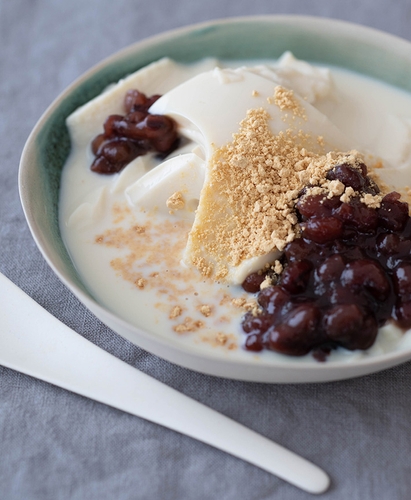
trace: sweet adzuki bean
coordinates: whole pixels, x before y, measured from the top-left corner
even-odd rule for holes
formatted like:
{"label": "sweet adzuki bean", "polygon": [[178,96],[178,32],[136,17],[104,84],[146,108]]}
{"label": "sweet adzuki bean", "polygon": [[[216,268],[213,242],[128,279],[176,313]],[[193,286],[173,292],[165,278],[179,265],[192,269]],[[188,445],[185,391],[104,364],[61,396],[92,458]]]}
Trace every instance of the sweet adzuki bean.
{"label": "sweet adzuki bean", "polygon": [[[260,291],[256,299],[263,311],[254,318],[250,312],[243,319],[243,329],[246,334],[245,349],[257,352],[267,348],[288,355],[300,356],[312,351],[316,359],[324,361],[331,350],[339,346],[349,349],[368,349],[375,341],[379,327],[391,320],[402,328],[411,328],[411,221],[407,203],[401,202],[399,193],[393,192],[383,197],[380,208],[371,208],[362,203],[359,196],[355,195],[349,202],[341,202],[339,196],[307,195],[304,189],[296,205],[297,216],[301,226],[301,237],[288,244],[281,259],[284,270],[276,284]],[[346,186],[362,193],[377,194],[379,189],[367,174],[367,167],[363,164],[356,167],[344,163],[336,166],[328,172],[327,179],[338,180]],[[258,280],[247,290],[248,277],[244,283],[244,288],[251,293],[257,293]]]}
{"label": "sweet adzuki bean", "polygon": [[109,115],[103,125],[104,132],[95,137],[91,144],[91,148],[95,158],[91,166],[92,171],[102,174],[112,174],[120,171],[129,163],[136,158],[150,152],[156,152],[166,156],[176,148],[178,140],[176,123],[169,117],[162,115],[153,115],[149,113],[149,107],[161,96],[155,95],[148,97],[143,93],[133,89],[126,93],[124,100],[125,115]]}

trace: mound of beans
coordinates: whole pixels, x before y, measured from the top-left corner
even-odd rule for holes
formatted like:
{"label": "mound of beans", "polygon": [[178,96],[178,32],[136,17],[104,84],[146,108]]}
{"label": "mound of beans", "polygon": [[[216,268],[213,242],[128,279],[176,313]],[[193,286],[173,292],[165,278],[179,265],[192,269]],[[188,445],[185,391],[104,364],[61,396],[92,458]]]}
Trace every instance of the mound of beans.
{"label": "mound of beans", "polygon": [[[392,192],[384,196],[379,208],[371,208],[362,203],[359,196],[354,196],[348,204],[341,201],[339,196],[311,195],[302,193],[296,206],[301,228],[301,237],[288,244],[282,257],[283,270],[276,284],[259,291],[257,299],[262,311],[257,317],[248,312],[243,320],[242,327],[246,335],[245,348],[251,351],[273,350],[287,355],[302,356],[311,351],[318,360],[325,360],[330,351],[339,346],[350,350],[367,349],[373,345],[380,327],[390,319],[403,329],[411,328],[411,221],[407,203],[401,202],[399,193]],[[342,163],[328,172],[328,179],[341,181],[346,186],[350,186],[357,192],[377,194],[380,190],[367,175],[367,167],[362,164],[359,169]],[[248,292],[257,293],[265,274],[254,273],[244,281],[243,288]]]}
{"label": "mound of beans", "polygon": [[91,146],[95,158],[91,166],[92,171],[102,174],[113,174],[119,172],[129,163],[137,157],[154,151],[165,157],[176,148],[178,143],[177,126],[174,120],[167,116],[150,114],[148,109],[161,95],[154,95],[149,97],[135,89],[127,91],[124,102],[125,115],[109,115],[104,124],[104,132],[93,139]]}

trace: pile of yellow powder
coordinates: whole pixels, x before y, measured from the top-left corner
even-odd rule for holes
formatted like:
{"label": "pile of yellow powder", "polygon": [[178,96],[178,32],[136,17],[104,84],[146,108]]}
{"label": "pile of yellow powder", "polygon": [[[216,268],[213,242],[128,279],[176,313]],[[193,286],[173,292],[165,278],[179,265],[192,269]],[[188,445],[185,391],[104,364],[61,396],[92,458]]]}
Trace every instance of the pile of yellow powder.
{"label": "pile of yellow powder", "polygon": [[[355,151],[347,153],[321,153],[322,137],[313,138],[300,131],[296,133],[290,129],[277,135],[273,134],[269,127],[270,116],[265,109],[249,110],[232,142],[217,150],[213,155],[201,196],[197,217],[189,236],[191,263],[199,269],[204,276],[212,276],[216,279],[223,279],[228,273],[227,266],[237,266],[247,259],[263,255],[276,249],[281,250],[300,234],[294,206],[303,187],[316,186],[323,190],[344,195],[345,186],[338,181],[328,181],[325,174],[338,163],[359,164],[362,160],[361,155]],[[374,198],[368,203],[379,203]]]}

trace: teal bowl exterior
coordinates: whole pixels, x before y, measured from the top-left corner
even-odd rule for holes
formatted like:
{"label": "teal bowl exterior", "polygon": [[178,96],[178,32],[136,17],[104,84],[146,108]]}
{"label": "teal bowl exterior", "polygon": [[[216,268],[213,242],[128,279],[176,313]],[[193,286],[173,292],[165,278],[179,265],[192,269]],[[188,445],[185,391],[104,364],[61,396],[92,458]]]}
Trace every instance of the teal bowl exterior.
{"label": "teal bowl exterior", "polygon": [[282,364],[280,368],[265,362],[244,366],[244,362],[224,361],[186,351],[179,345],[131,326],[97,303],[83,284],[70,258],[60,235],[58,217],[59,188],[62,168],[70,151],[70,140],[65,120],[74,110],[99,94],[108,85],[156,60],[166,56],[183,63],[189,63],[210,56],[222,59],[276,59],[286,50],[292,51],[296,57],[316,63],[341,67],[382,81],[411,92],[411,43],[390,35],[365,27],[328,19],[288,16],[265,16],[222,20],[175,30],[134,44],[97,65],[77,80],[52,103],[36,125],[27,142],[22,155],[19,174],[20,195],[24,211],[35,241],[49,264],[60,278],[92,312],[117,332],[142,347],[160,356],[194,370],[225,377],[266,382],[312,382],[341,379],[361,375],[392,366],[411,358],[411,352],[391,353],[380,358],[356,362],[354,366],[326,364],[287,366]]}

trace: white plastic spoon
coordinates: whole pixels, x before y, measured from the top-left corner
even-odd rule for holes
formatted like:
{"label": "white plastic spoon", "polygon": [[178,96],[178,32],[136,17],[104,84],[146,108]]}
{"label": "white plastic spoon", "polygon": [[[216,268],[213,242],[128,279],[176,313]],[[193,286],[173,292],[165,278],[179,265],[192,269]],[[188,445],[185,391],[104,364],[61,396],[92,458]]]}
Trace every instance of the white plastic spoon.
{"label": "white plastic spoon", "polygon": [[321,469],[290,451],[236,422],[199,403],[119,360],[77,334],[46,311],[0,273],[0,294],[3,299],[3,306],[0,318],[0,364],[84,396],[169,428],[215,447],[257,466],[308,492],[318,494],[323,492],[329,487],[329,478]]}

